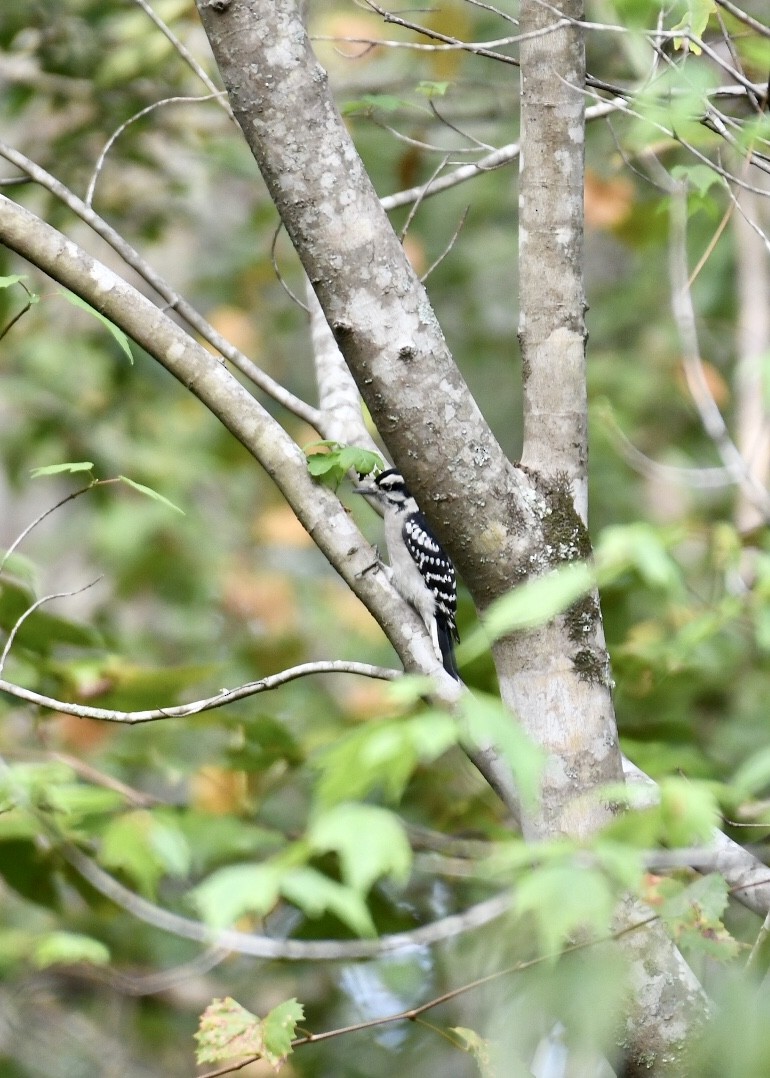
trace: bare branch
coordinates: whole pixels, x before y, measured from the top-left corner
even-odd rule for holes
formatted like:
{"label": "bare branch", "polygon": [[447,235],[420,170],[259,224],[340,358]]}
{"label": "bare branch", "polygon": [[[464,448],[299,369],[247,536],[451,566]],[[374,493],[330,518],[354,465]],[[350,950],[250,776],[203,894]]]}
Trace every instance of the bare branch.
{"label": "bare branch", "polygon": [[[161,19],[150,5],[147,0],[135,0],[172,45],[182,59],[209,90],[213,96],[220,96],[216,86],[183,43],[179,40],[167,24]],[[220,101],[220,103],[227,113],[231,120],[235,120],[228,100]]]}
{"label": "bare branch", "polygon": [[654,460],[645,454],[635,446],[620,427],[611,411],[607,409],[605,413],[610,432],[626,462],[640,474],[684,486],[700,489],[718,489],[734,485],[740,481],[733,472],[725,468],[702,468],[667,465]]}
{"label": "bare branch", "polygon": [[453,248],[465,224],[470,209],[467,205],[462,214],[453,234],[445,248],[428,268],[421,277],[421,281],[425,282],[451,251]]}
{"label": "bare branch", "polygon": [[729,0],[716,0],[716,3],[724,10],[744,24],[762,36],[770,38],[770,27],[762,23],[748,14]]}
{"label": "bare branch", "polygon": [[762,514],[766,522],[770,517],[770,497],[764,487],[757,479],[732,440],[706,378],[699,350],[695,316],[689,284],[686,241],[687,217],[687,201],[686,186],[672,180],[653,156],[649,154],[649,161],[662,181],[667,177],[671,196],[669,260],[672,290],[672,308],[683,354],[682,363],[689,390],[697,409],[705,431],[715,445],[725,467],[736,476],[745,494]]}
{"label": "bare branch", "polygon": [[[382,198],[381,205],[387,211],[433,196],[485,173],[509,164],[518,159],[521,145],[517,142],[504,146],[473,164],[462,165],[448,175],[431,181],[428,189],[422,184]],[[624,110],[626,106],[623,100],[602,101],[586,109],[585,118],[587,122],[606,117],[615,111]]]}
{"label": "bare branch", "polygon": [[[302,664],[233,689],[223,689],[215,696],[182,705],[130,712],[95,707],[58,700],[0,679],[0,690],[28,703],[66,714],[70,714],[78,717],[133,725],[160,720],[190,717],[281,686],[299,678],[315,674],[348,673],[382,680],[393,681],[404,675],[400,671],[365,663],[330,660]],[[45,599],[61,597],[49,596]],[[40,600],[36,606],[46,600]]]}
{"label": "bare branch", "polygon": [[271,261],[277,279],[279,283],[292,302],[307,314],[310,314],[309,307],[291,290],[280,271],[277,260],[277,255],[276,251],[278,239],[283,228],[283,224],[280,220],[272,237],[271,246]]}
{"label": "bare branch", "polygon": [[403,241],[419,208],[426,197],[437,178],[446,165],[449,159],[448,153],[436,167],[431,175],[422,187],[421,192],[417,199],[413,202],[408,215],[398,237]]}
{"label": "bare branch", "polygon": [[0,572],[1,574],[8,560],[35,527],[61,507],[84,494],[96,486],[101,486],[120,481],[115,479],[108,480],[95,480],[88,485],[66,496],[54,505],[44,511],[27,526],[16,538],[0,560]]}
{"label": "bare branch", "polygon": [[208,973],[222,963],[232,953],[227,949],[214,946],[207,948],[191,960],[166,969],[147,974],[129,973],[118,969],[85,963],[68,969],[68,974],[81,980],[108,986],[115,991],[126,996],[139,998],[172,991],[175,987],[188,983],[190,979]]}
{"label": "bare branch", "polygon": [[[103,168],[107,155],[117,139],[131,124],[156,110],[160,107],[171,104],[205,102],[215,98],[226,97],[226,91],[220,91],[208,95],[195,97],[183,96],[170,97],[157,101],[135,113],[115,130],[106,143],[99,156],[89,183],[84,203],[91,208],[95,188],[98,178]],[[143,0],[136,0],[141,4]]]}
{"label": "bare branch", "polygon": [[62,598],[68,598],[86,591],[104,578],[100,575],[96,579],[81,587],[70,591],[48,594],[35,601],[17,620],[11,630],[0,658],[0,674],[3,669],[17,634],[26,620],[38,609],[50,601]]}

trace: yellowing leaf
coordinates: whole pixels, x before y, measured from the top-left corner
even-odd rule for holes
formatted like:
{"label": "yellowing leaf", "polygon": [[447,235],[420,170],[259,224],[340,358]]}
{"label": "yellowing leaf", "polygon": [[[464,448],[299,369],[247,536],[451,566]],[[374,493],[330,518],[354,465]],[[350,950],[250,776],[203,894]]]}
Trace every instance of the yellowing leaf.
{"label": "yellowing leaf", "polygon": [[[709,19],[716,9],[714,0],[687,0],[687,11],[681,20],[671,29],[675,32],[680,30],[698,39],[702,38]],[[700,56],[702,50],[699,46],[690,40],[682,37],[674,37],[674,48],[678,50],[684,49]]]}
{"label": "yellowing leaf", "polygon": [[198,1043],[196,1054],[198,1064],[251,1056],[264,1058],[277,1070],[291,1051],[291,1044],[296,1032],[296,1024],[304,1018],[304,1008],[294,999],[287,1000],[276,1007],[262,1020],[231,998],[213,1000],[201,1017],[198,1031],[194,1035]]}

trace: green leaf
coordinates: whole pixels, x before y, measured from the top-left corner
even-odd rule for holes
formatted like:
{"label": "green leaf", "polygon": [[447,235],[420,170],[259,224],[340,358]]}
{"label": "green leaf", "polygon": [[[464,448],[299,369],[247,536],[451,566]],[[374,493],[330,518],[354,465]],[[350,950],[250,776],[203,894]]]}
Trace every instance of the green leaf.
{"label": "green leaf", "polygon": [[110,960],[109,950],[103,943],[85,935],[63,931],[57,931],[46,934],[39,940],[32,953],[32,960],[39,969],[58,964],[87,963],[94,965],[107,965]]}
{"label": "green leaf", "polygon": [[317,816],[309,828],[307,839],[313,851],[320,853],[331,851],[338,853],[344,881],[361,894],[366,894],[375,880],[388,875],[401,885],[407,881],[411,867],[412,853],[402,823],[395,814],[378,806],[355,803],[341,803]]}
{"label": "green leaf", "polygon": [[265,1048],[265,1055],[275,1067],[292,1051],[291,1045],[296,1035],[297,1024],[304,1019],[304,1008],[294,997],[279,1004],[266,1015],[263,1021]]}
{"label": "green leaf", "polygon": [[124,807],[126,798],[116,791],[76,782],[48,786],[45,794],[47,803],[52,808],[76,820],[88,816],[112,813]]}
{"label": "green leaf", "polygon": [[615,897],[604,876],[598,871],[566,865],[550,864],[535,869],[518,881],[514,896],[514,908],[520,913],[531,913],[546,953],[556,954],[564,943],[588,931],[601,936],[608,932],[615,905]]}
{"label": "green leaf", "polygon": [[517,718],[508,711],[497,697],[481,693],[468,693],[460,700],[460,709],[463,715],[468,738],[476,748],[483,749],[493,745],[504,756],[510,768],[520,795],[528,805],[534,805],[537,799],[542,771],[545,764],[545,754],[523,731]]}
{"label": "green leaf", "polygon": [[68,291],[63,291],[59,293],[70,303],[74,306],[89,313],[103,325],[113,337],[133,366],[133,357],[128,338],[124,332],[105,316],[96,310],[78,296]]}
{"label": "green leaf", "polygon": [[105,831],[100,851],[100,861],[106,866],[120,869],[130,877],[144,894],[154,897],[159,880],[166,875],[181,877],[188,873],[191,857],[184,834],[169,821],[144,810],[127,813],[111,821]]}
{"label": "green leaf", "polygon": [[198,1030],[194,1035],[198,1043],[196,1057],[198,1064],[211,1063],[241,1057],[259,1056],[264,1058],[277,1070],[291,1052],[291,1044],[296,1034],[296,1024],[304,1018],[304,1008],[294,999],[287,1000],[275,1007],[264,1019],[260,1019],[231,998],[214,999],[201,1016]]}
{"label": "green leaf", "polygon": [[721,918],[729,902],[729,887],[723,877],[716,873],[711,873],[707,876],[699,877],[683,888],[679,880],[664,880],[660,888],[664,900],[660,910],[662,917],[678,944],[687,946],[693,950],[722,961],[734,959],[740,952],[741,947],[724,926]]}
{"label": "green leaf", "polygon": [[683,846],[711,842],[714,831],[722,820],[714,792],[705,784],[678,777],[669,777],[659,782],[662,831],[661,840],[672,846]]}
{"label": "green leaf", "polygon": [[714,185],[723,186],[725,182],[723,177],[705,164],[694,164],[690,165],[676,165],[671,170],[671,175],[678,180],[686,179],[691,187],[702,197],[706,195]]}
{"label": "green leaf", "polygon": [[127,485],[146,496],[164,505],[178,513],[185,515],[183,510],[161,494],[149,487],[132,480],[125,476],[121,475],[117,477]]}
{"label": "green leaf", "polygon": [[259,865],[234,865],[218,870],[193,890],[192,898],[206,923],[215,928],[228,927],[247,913],[261,915],[268,913],[278,901],[280,892],[281,870],[277,864],[270,863]]}
{"label": "green leaf", "polygon": [[738,796],[751,796],[763,791],[770,783],[770,746],[754,754],[738,769],[733,778],[732,785]]}
{"label": "green leaf", "polygon": [[0,276],[0,289],[5,289],[26,280],[28,276],[16,274],[17,275]]}
{"label": "green leaf", "polygon": [[441,97],[445,95],[451,83],[447,81],[439,81],[423,80],[416,85],[416,92],[427,97]]}
{"label": "green leaf", "polygon": [[87,471],[89,472],[93,470],[94,466],[93,462],[71,462],[41,467],[36,468],[31,470],[31,477],[36,478],[46,476],[50,476],[65,473],[72,474]]}
{"label": "green leaf", "polygon": [[310,917],[318,917],[327,912],[331,913],[358,935],[364,937],[375,937],[377,933],[367,906],[359,893],[309,867],[290,869],[280,880],[280,892]]}
{"label": "green leaf", "polygon": [[[347,446],[333,440],[323,440],[312,443],[304,448],[308,461],[308,469],[311,475],[336,488],[349,471],[353,471],[360,475],[367,475],[374,471],[382,469],[384,465],[381,457],[377,453],[355,446]],[[322,451],[311,452],[318,447]]]}
{"label": "green leaf", "polygon": [[[696,38],[701,39],[705,31],[710,17],[716,10],[714,0],[687,0],[687,10],[684,16],[671,30],[676,31],[681,30],[691,34]],[[696,55],[700,55],[702,50],[698,45],[690,41],[686,41],[682,38],[674,37],[674,48],[678,50],[686,48]]]}
{"label": "green leaf", "polygon": [[442,711],[429,711],[415,717],[396,721],[372,723],[347,735],[322,752],[317,763],[321,775],[317,788],[318,805],[327,806],[364,797],[375,789],[381,789],[387,798],[394,801],[399,799],[412,773],[419,763],[432,762],[458,741],[460,733],[456,720]]}
{"label": "green leaf", "polygon": [[641,522],[628,525],[618,525],[605,528],[601,533],[595,549],[595,557],[599,581],[603,584],[612,582],[629,569],[635,570],[646,585],[675,593],[681,590],[682,582],[681,570],[668,549],[681,536],[676,532],[662,534],[660,528]]}

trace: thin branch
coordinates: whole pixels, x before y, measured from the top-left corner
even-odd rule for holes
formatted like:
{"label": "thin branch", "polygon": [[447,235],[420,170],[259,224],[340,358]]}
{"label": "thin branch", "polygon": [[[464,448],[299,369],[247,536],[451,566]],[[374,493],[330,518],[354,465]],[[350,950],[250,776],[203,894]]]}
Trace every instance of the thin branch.
{"label": "thin branch", "polygon": [[[220,92],[209,76],[186,47],[163,20],[157,14],[146,0],[135,0],[172,45],[182,59],[209,90],[212,95],[220,96]],[[234,115],[227,99],[220,102],[230,118],[235,123]]]}
{"label": "thin branch", "polygon": [[405,222],[399,234],[399,240],[403,241],[419,208],[424,200],[427,196],[434,182],[446,165],[449,159],[448,153],[438,165],[427,181],[422,187],[421,192],[417,199],[413,203]]}
{"label": "thin branch", "polygon": [[274,232],[271,243],[271,261],[277,279],[282,288],[293,302],[308,315],[310,315],[310,309],[289,287],[278,267],[276,248],[278,239],[283,227],[283,222],[280,220]]}
{"label": "thin branch", "polygon": [[11,759],[32,760],[36,761],[43,760],[61,763],[92,784],[112,791],[120,795],[130,804],[138,808],[146,808],[167,804],[163,799],[151,794],[140,791],[101,771],[85,761],[67,753],[55,751],[49,752],[22,750],[7,750],[6,755]]}
{"label": "thin branch", "polygon": [[465,224],[471,206],[466,206],[451,238],[445,248],[429,267],[421,277],[423,284],[452,250]]}
{"label": "thin branch", "polygon": [[104,485],[120,481],[115,479],[108,480],[97,480],[82,488],[66,496],[54,505],[44,511],[27,526],[16,538],[0,560],[0,572],[1,574],[8,560],[34,528],[54,512],[69,502],[79,497],[98,485]]}
{"label": "thin branch", "polygon": [[716,0],[717,5],[741,22],[762,36],[770,38],[770,27],[760,22],[728,0]]}
{"label": "thin branch", "polygon": [[483,2],[483,0],[465,0],[471,5],[490,12],[496,15],[505,21],[509,22],[514,25],[519,25],[519,20],[511,15],[497,8],[490,4]]}
{"label": "thin branch", "polygon": [[[698,411],[704,430],[714,444],[725,466],[739,476],[741,488],[766,520],[770,520],[770,497],[764,487],[756,478],[731,438],[724,420],[707,381],[699,351],[695,314],[688,282],[689,276],[686,241],[687,219],[687,187],[668,178],[671,197],[669,260],[672,290],[672,308],[683,353],[682,363],[689,390]],[[653,156],[649,161],[656,171],[669,176]]]}
{"label": "thin branch", "polygon": [[289,411],[301,418],[323,435],[322,416],[318,410],[296,396],[262,370],[214,329],[193,306],[174,290],[148,262],[114,229],[62,183],[16,149],[0,141],[0,155],[15,165],[66,205],[79,218],[91,227],[132,268],[162,297],[168,309],[172,309],[193,329],[260,389]]}
{"label": "thin branch", "polygon": [[424,141],[404,134],[393,127],[381,121],[373,119],[373,123],[382,130],[386,131],[399,141],[407,145],[426,150],[432,153],[439,153],[460,155],[463,154],[474,154],[479,152],[478,147],[454,147],[448,150],[446,146],[441,146]]}
{"label": "thin branch", "polygon": [[508,892],[481,902],[458,914],[454,914],[417,929],[385,936],[375,940],[314,940],[277,939],[230,929],[215,929],[205,924],[163,909],[129,890],[73,845],[66,842],[59,845],[58,849],[75,870],[100,893],[138,919],[171,934],[252,957],[301,961],[339,961],[379,957],[444,941],[496,920],[510,910],[513,896]]}
{"label": "thin branch", "polygon": [[215,947],[208,947],[193,959],[170,968],[147,974],[132,974],[114,968],[88,964],[82,964],[66,969],[67,974],[89,982],[105,985],[126,996],[138,998],[168,992],[180,985],[186,984],[190,979],[210,972],[230,956],[231,952],[225,948]]}
{"label": "thin branch", "polygon": [[[182,705],[149,710],[128,712],[82,705],[55,699],[0,679],[0,691],[32,704],[62,713],[84,718],[134,725],[159,720],[190,717],[281,686],[299,678],[313,674],[348,673],[383,680],[392,681],[404,676],[401,671],[365,663],[331,660],[301,664],[233,689],[222,689],[216,696]],[[60,597],[47,595],[46,599]]]}
{"label": "thin branch", "polygon": [[431,110],[439,122],[464,138],[474,143],[477,148],[492,152],[494,151],[494,147],[481,141],[474,136],[467,133],[444,117],[441,114],[436,106],[434,101],[430,98],[429,105]]}
{"label": "thin branch", "polygon": [[19,280],[18,283],[26,294],[27,298],[25,305],[21,310],[17,312],[3,328],[0,332],[0,341],[6,336],[14,326],[32,306],[34,301],[34,296],[27,287],[23,280]]}
{"label": "thin branch", "polygon": [[[462,165],[448,175],[431,182],[430,189],[426,191],[424,183],[382,198],[381,203],[384,209],[388,212],[401,206],[412,204],[415,200],[434,196],[469,180],[509,164],[518,159],[520,152],[520,143],[509,143],[473,164]],[[619,99],[611,101],[601,101],[586,109],[585,116],[587,122],[603,118],[616,111],[628,109],[624,100]]]}
{"label": "thin branch", "polygon": [[637,448],[620,427],[611,410],[608,408],[602,412],[607,421],[610,433],[626,462],[640,474],[677,484],[698,489],[720,489],[737,484],[741,479],[728,468],[693,468],[664,464],[654,460]]}
{"label": "thin branch", "polygon": [[[89,183],[84,203],[91,208],[95,187],[107,156],[114,143],[127,128],[136,121],[151,113],[160,107],[171,104],[207,102],[213,98],[226,97],[226,91],[220,91],[204,96],[181,96],[169,97],[155,102],[137,112],[120,125],[108,139],[99,156]],[[137,0],[140,4],[143,0]]]}
{"label": "thin branch", "polygon": [[38,609],[47,602],[57,599],[70,597],[80,594],[92,587],[104,577],[100,575],[96,579],[81,587],[70,591],[48,594],[35,601],[17,620],[11,630],[0,658],[0,674],[4,668],[7,658],[17,634],[26,620]]}

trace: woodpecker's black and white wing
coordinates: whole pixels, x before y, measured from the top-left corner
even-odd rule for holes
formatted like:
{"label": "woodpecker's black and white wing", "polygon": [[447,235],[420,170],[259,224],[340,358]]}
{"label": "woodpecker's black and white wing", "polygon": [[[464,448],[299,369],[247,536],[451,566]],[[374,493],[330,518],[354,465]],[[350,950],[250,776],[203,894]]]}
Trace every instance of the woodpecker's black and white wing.
{"label": "woodpecker's black and white wing", "polygon": [[405,545],[435,601],[434,616],[438,647],[446,670],[455,678],[459,677],[454,656],[454,642],[460,640],[456,625],[457,589],[456,576],[453,564],[433,534],[422,512],[418,510],[408,515],[403,523],[402,536]]}
{"label": "woodpecker's black and white wing", "polygon": [[459,680],[453,645],[459,638],[456,626],[456,578],[453,564],[436,538],[399,472],[393,468],[380,473],[375,480],[356,487],[355,491],[378,499],[383,506],[386,543],[390,562],[389,577],[403,598],[418,612],[430,634],[435,652],[449,674]]}

